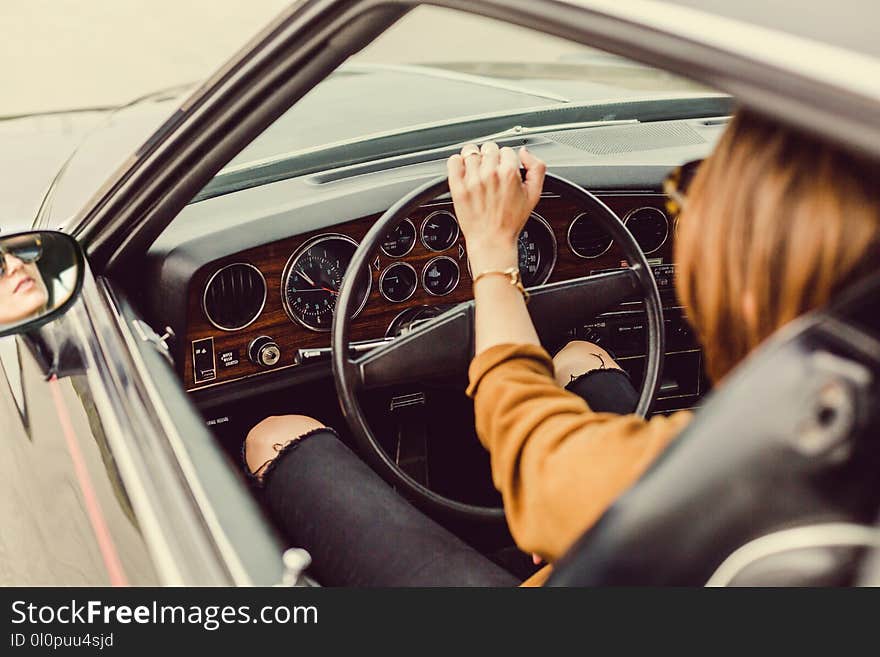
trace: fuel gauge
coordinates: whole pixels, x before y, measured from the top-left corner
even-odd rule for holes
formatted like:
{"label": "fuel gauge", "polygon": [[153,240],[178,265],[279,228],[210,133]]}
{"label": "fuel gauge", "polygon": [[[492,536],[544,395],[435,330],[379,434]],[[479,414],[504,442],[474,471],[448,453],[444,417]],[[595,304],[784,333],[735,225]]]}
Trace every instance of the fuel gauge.
{"label": "fuel gauge", "polygon": [[380,292],[384,298],[393,303],[399,303],[410,299],[415,292],[418,284],[418,275],[414,268],[407,263],[398,262],[392,264],[381,272],[379,283]]}

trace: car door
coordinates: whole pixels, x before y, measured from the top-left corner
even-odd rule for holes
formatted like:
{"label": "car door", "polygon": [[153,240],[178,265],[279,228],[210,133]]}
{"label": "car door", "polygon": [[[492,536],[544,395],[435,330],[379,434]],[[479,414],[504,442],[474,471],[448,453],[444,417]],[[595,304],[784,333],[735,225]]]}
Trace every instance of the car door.
{"label": "car door", "polygon": [[100,411],[94,388],[103,385],[91,356],[79,346],[77,337],[84,314],[84,302],[80,301],[69,313],[31,335],[3,338],[3,383],[0,387],[0,438],[4,455],[0,462],[0,585],[149,585],[161,582],[139,514],[134,509],[131,490],[123,483],[115,454],[108,441],[110,415]]}
{"label": "car door", "polygon": [[195,410],[190,406],[147,326],[139,322],[122,298],[114,296],[108,281],[93,278],[87,264],[78,298],[66,312],[41,327],[5,340],[3,384],[0,388],[0,436],[5,454],[0,464],[0,585],[183,585],[280,584],[283,576],[281,547],[239,479],[223,457]]}

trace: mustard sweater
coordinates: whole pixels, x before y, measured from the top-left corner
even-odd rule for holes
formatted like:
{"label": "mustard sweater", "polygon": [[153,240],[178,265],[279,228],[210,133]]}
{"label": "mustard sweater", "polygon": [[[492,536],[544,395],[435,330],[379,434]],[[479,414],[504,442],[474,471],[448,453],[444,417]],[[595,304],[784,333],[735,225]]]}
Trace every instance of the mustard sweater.
{"label": "mustard sweater", "polygon": [[[586,530],[596,522],[622,492],[632,485],[687,423],[693,414],[685,411],[646,420],[636,416],[593,412],[582,398],[561,388],[554,379],[552,359],[543,348],[533,345],[504,344],[493,347],[479,354],[470,365],[468,394],[474,399],[477,433],[484,447],[490,452],[493,483],[502,495],[509,528],[520,550],[538,554],[550,565],[561,557]],[[527,586],[543,584],[551,572],[548,566],[523,583]]]}

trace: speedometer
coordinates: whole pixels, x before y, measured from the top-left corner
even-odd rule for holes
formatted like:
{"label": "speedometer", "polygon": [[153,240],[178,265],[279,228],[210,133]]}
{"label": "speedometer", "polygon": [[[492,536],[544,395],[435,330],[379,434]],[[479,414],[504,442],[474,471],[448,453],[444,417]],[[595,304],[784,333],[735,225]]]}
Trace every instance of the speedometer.
{"label": "speedometer", "polygon": [[[355,241],[345,235],[323,235],[309,240],[294,253],[287,262],[282,277],[282,301],[285,311],[291,319],[311,330],[325,332],[330,330],[341,284],[357,246]],[[361,276],[356,293],[361,302],[357,306],[356,316],[366,303],[370,290],[370,280],[369,271]]]}
{"label": "speedometer", "polygon": [[527,287],[543,284],[548,280],[555,266],[557,245],[554,233],[548,222],[535,213],[532,213],[518,238],[518,265],[523,285]]}

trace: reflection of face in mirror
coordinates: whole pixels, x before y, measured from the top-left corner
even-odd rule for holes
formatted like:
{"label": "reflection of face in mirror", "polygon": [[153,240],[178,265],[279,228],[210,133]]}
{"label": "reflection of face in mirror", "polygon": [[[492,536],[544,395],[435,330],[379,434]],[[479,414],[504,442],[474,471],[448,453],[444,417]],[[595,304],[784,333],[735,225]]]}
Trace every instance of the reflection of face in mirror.
{"label": "reflection of face in mirror", "polygon": [[43,254],[42,240],[36,236],[23,236],[0,240],[0,326],[18,323],[29,318],[41,315],[48,310],[50,293],[37,264]]}
{"label": "reflection of face in mirror", "polygon": [[0,332],[4,332],[38,326],[41,319],[47,318],[69,301],[77,288],[83,272],[79,266],[81,256],[76,243],[72,238],[61,233],[47,231],[0,236]]}

